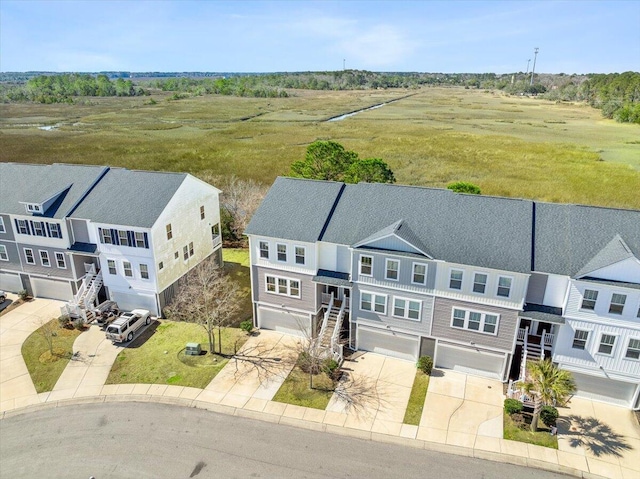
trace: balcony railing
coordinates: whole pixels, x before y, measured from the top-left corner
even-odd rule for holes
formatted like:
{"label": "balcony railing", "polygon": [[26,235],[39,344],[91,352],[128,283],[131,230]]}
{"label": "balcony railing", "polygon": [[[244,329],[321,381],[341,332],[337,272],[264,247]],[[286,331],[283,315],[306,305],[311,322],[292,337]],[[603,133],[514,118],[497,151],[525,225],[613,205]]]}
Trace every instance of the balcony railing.
{"label": "balcony railing", "polygon": [[213,248],[215,249],[217,247],[222,243],[222,238],[220,234],[216,234],[218,235],[212,235]]}

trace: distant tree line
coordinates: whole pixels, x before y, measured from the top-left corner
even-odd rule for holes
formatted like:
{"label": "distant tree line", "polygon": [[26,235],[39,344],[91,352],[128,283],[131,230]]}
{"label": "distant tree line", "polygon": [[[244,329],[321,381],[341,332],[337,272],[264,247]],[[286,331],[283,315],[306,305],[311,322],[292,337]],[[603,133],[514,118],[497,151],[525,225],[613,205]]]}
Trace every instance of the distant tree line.
{"label": "distant tree line", "polygon": [[288,93],[285,90],[272,85],[264,81],[265,75],[259,75],[255,76],[241,76],[226,78],[194,78],[180,77],[161,79],[149,81],[147,84],[151,87],[170,92],[188,93],[194,95],[216,94],[221,95],[246,97],[265,98],[288,97]]}

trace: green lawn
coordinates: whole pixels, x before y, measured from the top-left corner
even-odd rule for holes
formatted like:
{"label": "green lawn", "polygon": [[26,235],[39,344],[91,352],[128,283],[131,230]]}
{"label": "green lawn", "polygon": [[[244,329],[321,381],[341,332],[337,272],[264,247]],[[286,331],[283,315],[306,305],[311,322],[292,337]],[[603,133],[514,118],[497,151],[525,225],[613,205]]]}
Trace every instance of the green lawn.
{"label": "green lawn", "polygon": [[408,404],[403,421],[406,424],[418,426],[420,423],[429,383],[430,377],[420,370],[417,370]]}
{"label": "green lawn", "polygon": [[32,333],[23,344],[21,352],[32,380],[38,393],[51,391],[67,365],[73,353],[73,343],[81,332],[77,330],[61,328],[57,319],[53,319],[49,322],[54,328],[53,347],[54,355],[50,354],[49,347],[41,328]]}
{"label": "green lawn", "polygon": [[330,399],[333,393],[333,383],[329,377],[324,373],[314,375],[313,380],[314,389],[309,389],[309,375],[296,366],[291,372],[274,397],[273,401],[324,410],[327,406]]}
{"label": "green lawn", "polygon": [[[185,356],[184,351],[187,342],[200,342],[204,352],[208,350],[207,334],[202,326],[196,324],[163,320],[157,327],[152,326],[118,355],[105,384],[117,384],[136,383],[177,385],[204,388],[229,361],[221,356],[208,353],[197,357]],[[225,328],[222,334],[222,345],[224,354],[231,354],[247,340],[246,333],[236,328]],[[216,330],[216,349],[218,339]]]}
{"label": "green lawn", "polygon": [[224,267],[230,275],[239,285],[241,290],[240,303],[241,309],[235,316],[232,325],[237,327],[242,321],[252,318],[251,285],[250,280],[249,255],[248,249],[238,248],[224,248],[223,253]]}
{"label": "green lawn", "polygon": [[508,414],[504,413],[503,417],[504,419],[504,439],[506,439],[557,449],[558,447],[557,435],[551,435],[549,429],[544,429],[544,425],[540,423],[537,432],[532,432],[527,426],[527,429],[522,429],[517,426]]}

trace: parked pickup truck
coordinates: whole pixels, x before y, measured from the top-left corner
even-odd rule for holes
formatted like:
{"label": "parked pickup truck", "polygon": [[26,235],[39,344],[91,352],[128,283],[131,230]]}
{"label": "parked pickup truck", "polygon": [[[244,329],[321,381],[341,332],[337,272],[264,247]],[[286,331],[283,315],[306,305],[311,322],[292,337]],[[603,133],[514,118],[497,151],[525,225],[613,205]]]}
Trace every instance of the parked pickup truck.
{"label": "parked pickup truck", "polygon": [[120,315],[120,311],[118,306],[116,302],[110,300],[106,300],[94,308],[93,311],[96,323],[104,328],[105,328],[112,322]]}
{"label": "parked pickup truck", "polygon": [[150,312],[142,309],[134,309],[133,311],[124,313],[110,324],[106,329],[106,338],[115,342],[121,342],[130,341],[134,338],[134,333],[144,325],[148,325],[151,321]]}

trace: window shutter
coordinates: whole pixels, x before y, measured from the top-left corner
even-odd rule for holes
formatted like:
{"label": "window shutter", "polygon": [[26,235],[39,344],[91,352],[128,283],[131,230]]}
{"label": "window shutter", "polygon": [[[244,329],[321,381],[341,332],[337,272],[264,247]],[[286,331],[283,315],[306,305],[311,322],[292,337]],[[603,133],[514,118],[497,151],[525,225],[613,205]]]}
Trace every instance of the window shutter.
{"label": "window shutter", "polygon": [[30,228],[30,233],[31,235],[35,235],[35,231],[33,223],[33,221],[28,221],[27,224],[28,224],[28,228]]}
{"label": "window shutter", "polygon": [[14,218],[14,220],[16,227],[16,232],[19,233],[20,233],[20,230],[18,220]]}
{"label": "window shutter", "polygon": [[130,246],[135,248],[136,247],[137,247],[135,239],[135,235],[133,231],[127,231],[127,235]]}
{"label": "window shutter", "polygon": [[45,223],[46,227],[47,236],[50,237],[51,237],[51,233],[49,223]]}
{"label": "window shutter", "polygon": [[62,226],[60,223],[58,226],[58,238],[61,239],[63,238],[62,227]]}
{"label": "window shutter", "polygon": [[112,243],[115,245],[119,245],[119,241],[118,237],[117,230],[113,229],[110,229],[110,234],[112,239]]}
{"label": "window shutter", "polygon": [[104,242],[102,232],[102,228],[98,228],[99,238],[100,243],[104,244]]}
{"label": "window shutter", "polygon": [[145,248],[149,249],[148,235],[145,231],[144,234],[144,240]]}

